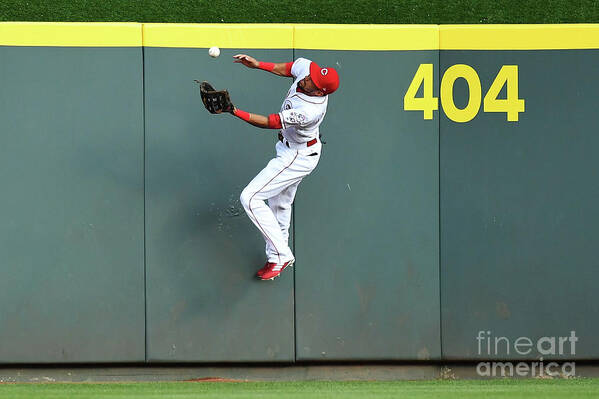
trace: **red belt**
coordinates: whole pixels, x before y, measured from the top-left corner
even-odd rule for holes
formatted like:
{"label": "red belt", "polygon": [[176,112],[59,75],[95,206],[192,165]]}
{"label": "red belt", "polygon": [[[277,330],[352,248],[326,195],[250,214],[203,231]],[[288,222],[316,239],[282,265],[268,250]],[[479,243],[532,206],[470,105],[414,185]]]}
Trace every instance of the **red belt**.
{"label": "red belt", "polygon": [[[306,143],[306,147],[309,147],[317,143],[317,139],[313,139],[307,142]],[[287,141],[284,141],[284,138],[282,134],[280,133],[278,133],[278,137],[281,142],[284,142],[289,148],[289,145]]]}

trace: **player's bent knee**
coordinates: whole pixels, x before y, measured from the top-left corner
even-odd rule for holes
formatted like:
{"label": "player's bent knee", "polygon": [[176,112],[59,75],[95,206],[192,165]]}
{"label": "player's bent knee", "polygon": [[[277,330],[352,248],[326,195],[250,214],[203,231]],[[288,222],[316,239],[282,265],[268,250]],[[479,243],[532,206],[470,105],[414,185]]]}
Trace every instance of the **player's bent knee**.
{"label": "player's bent knee", "polygon": [[248,210],[252,195],[253,194],[246,189],[244,189],[241,194],[240,197],[240,201],[244,209]]}

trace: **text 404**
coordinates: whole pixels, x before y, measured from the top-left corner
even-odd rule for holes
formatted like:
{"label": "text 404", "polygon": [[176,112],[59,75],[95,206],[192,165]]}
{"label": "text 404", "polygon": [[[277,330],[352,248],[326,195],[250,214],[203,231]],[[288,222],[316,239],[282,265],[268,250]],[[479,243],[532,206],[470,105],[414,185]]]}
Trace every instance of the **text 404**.
{"label": "text 404", "polygon": [[[471,66],[463,64],[456,64],[447,69],[442,77],[440,90],[442,106],[447,117],[453,121],[463,123],[472,120],[477,114],[480,108],[482,93],[480,80],[477,73]],[[484,112],[503,112],[507,114],[507,121],[518,121],[519,113],[525,111],[525,100],[518,98],[518,65],[503,65],[494,80],[483,100]],[[438,98],[433,96],[433,64],[420,64],[418,69],[404,97],[404,110],[411,111],[423,111],[425,121],[433,118],[433,111],[438,109]],[[459,78],[463,78],[467,83],[469,90],[469,96],[467,104],[464,108],[457,108],[453,99],[454,82]],[[507,85],[507,95],[505,99],[499,99],[498,96],[504,85]],[[415,97],[421,86],[423,86],[422,97]]]}

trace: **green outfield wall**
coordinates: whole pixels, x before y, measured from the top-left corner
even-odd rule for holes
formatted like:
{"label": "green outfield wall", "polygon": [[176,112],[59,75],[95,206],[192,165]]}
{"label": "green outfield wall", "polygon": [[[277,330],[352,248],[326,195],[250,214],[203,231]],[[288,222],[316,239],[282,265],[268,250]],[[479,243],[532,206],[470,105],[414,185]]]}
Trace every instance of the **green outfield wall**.
{"label": "green outfield wall", "polygon": [[[599,239],[594,227],[599,222],[597,168],[599,25],[444,26],[241,24],[104,24],[0,23],[0,156],[3,191],[0,201],[0,363],[199,362],[406,361],[556,359],[599,359],[599,309],[594,298],[599,269],[592,253]],[[233,64],[232,54],[247,53],[261,60],[283,63],[301,56],[338,69],[342,85],[332,97],[321,130],[325,142],[319,167],[299,185],[290,238],[297,264],[273,282],[258,281],[253,274],[264,262],[264,242],[238,202],[242,189],[273,156],[277,132],[257,129],[229,115],[211,115],[203,108],[194,79],[207,80],[217,88],[227,88],[238,108],[261,114],[277,112],[292,80]],[[220,46],[222,55],[214,60],[206,54],[210,46]]]}
{"label": "green outfield wall", "polygon": [[[150,47],[145,49],[146,106],[146,250],[148,359],[160,361],[227,361],[294,361],[293,272],[281,277],[279,284],[267,285],[253,277],[257,267],[264,263],[264,242],[240,205],[239,196],[245,186],[273,155],[273,132],[259,131],[230,116],[215,117],[200,107],[198,89],[192,79],[209,80],[219,88],[236,87],[234,98],[239,107],[251,108],[266,115],[288,88],[284,79],[275,80],[258,71],[242,71],[239,65],[224,61],[242,49],[222,49],[223,63],[206,56],[206,50]],[[251,53],[263,59],[292,59],[292,49],[284,50],[256,50]]]}
{"label": "green outfield wall", "polygon": [[[404,117],[398,117],[404,94],[419,63],[429,63],[438,66],[438,51],[332,51],[299,49],[296,55],[338,67],[344,79],[335,102],[331,96],[326,118],[320,128],[326,142],[318,169],[300,185],[295,205],[296,268],[295,273],[296,305],[296,355],[298,360],[401,360],[412,359],[427,360],[440,358],[438,220],[439,205],[438,188],[438,121],[425,120],[415,113],[406,113]],[[386,93],[378,99],[364,93]],[[344,84],[348,76],[355,82]]]}
{"label": "green outfield wall", "polygon": [[[0,363],[92,362],[145,361],[144,262],[144,166],[143,90],[141,28],[138,24],[107,25],[91,34],[105,34],[115,29],[119,31],[119,39],[104,46],[11,46],[4,41],[16,36],[2,23],[0,30],[0,177],[3,186],[0,201]],[[40,25],[19,25],[20,29],[40,29],[45,39],[53,39]],[[120,47],[122,41],[136,43],[136,47]],[[82,24],[77,31],[90,33]]]}

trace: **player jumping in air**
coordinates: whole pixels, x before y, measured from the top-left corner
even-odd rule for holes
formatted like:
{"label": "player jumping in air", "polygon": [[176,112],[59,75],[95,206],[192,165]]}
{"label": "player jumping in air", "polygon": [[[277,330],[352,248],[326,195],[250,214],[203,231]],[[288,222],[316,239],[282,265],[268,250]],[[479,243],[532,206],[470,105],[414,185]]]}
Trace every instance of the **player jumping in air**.
{"label": "player jumping in air", "polygon": [[323,68],[307,59],[299,58],[294,62],[280,63],[260,62],[249,56],[241,54],[234,56],[236,63],[240,63],[250,68],[258,68],[280,76],[291,77],[295,80],[289,90],[279,112],[266,116],[250,113],[234,108],[232,114],[257,127],[279,130],[276,148],[276,156],[247,186],[241,193],[241,202],[248,216],[260,231],[265,239],[267,262],[256,274],[261,280],[271,280],[278,276],[285,268],[291,266],[295,260],[288,243],[292,206],[297,188],[302,179],[313,171],[319,162],[322,144],[319,139],[319,127],[326,113],[329,94],[333,93],[339,87],[339,78],[336,70],[332,68]]}

